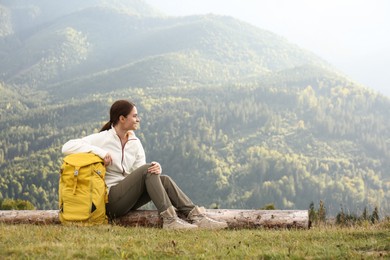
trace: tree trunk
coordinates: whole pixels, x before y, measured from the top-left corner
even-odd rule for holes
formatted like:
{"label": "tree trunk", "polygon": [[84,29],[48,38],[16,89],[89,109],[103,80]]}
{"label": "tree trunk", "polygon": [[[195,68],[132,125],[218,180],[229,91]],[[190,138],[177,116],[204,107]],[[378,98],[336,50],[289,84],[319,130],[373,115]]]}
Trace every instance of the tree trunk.
{"label": "tree trunk", "polygon": [[[260,227],[269,228],[296,228],[305,229],[309,228],[309,218],[307,210],[250,210],[228,209],[207,209],[206,211],[207,215],[217,220],[225,220],[228,224],[229,228],[256,228]],[[15,224],[60,224],[57,210],[23,210],[19,211],[15,210],[0,210],[0,223]],[[137,210],[130,212],[125,216],[112,220],[113,223],[124,226],[134,226],[157,227],[162,227],[162,222],[156,210]]]}

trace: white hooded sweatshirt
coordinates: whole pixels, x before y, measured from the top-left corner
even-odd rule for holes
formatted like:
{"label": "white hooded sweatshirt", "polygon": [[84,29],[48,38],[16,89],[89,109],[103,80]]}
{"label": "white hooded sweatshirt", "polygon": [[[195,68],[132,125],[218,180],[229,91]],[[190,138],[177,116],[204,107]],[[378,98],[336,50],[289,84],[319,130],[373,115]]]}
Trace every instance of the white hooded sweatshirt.
{"label": "white hooded sweatshirt", "polygon": [[111,129],[87,136],[80,139],[73,139],[65,143],[62,148],[62,151],[65,155],[77,153],[94,153],[104,160],[104,158],[108,152],[112,158],[112,164],[106,166],[106,174],[105,181],[108,188],[109,189],[117,184],[133,171],[146,163],[145,154],[143,147],[139,139],[135,135],[133,131],[128,131],[128,140],[122,148],[121,140],[113,127]]}

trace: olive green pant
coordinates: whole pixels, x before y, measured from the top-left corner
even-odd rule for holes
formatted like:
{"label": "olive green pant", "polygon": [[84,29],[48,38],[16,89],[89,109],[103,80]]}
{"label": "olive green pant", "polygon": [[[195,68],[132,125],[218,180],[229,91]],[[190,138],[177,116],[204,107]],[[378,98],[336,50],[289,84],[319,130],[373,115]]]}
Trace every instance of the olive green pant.
{"label": "olive green pant", "polygon": [[169,176],[163,175],[159,175],[147,172],[150,164],[145,164],[134,171],[119,183],[117,185],[110,187],[108,203],[106,204],[107,214],[110,218],[120,217],[126,214],[131,210],[134,210],[142,206],[151,201],[154,203],[159,213],[165,211],[168,207],[173,206],[180,212],[186,215],[194,208],[194,204]]}

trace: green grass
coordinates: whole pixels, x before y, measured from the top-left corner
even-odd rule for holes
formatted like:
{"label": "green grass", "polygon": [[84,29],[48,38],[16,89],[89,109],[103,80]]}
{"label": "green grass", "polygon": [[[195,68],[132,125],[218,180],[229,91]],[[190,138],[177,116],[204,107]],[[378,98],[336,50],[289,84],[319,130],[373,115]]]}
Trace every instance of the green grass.
{"label": "green grass", "polygon": [[390,222],[383,225],[370,225],[352,228],[328,227],[315,227],[309,230],[276,230],[256,229],[209,231],[202,230],[190,231],[170,231],[154,228],[129,228],[113,225],[89,227],[82,227],[54,225],[10,225],[0,224],[0,259],[149,259],[173,258],[188,259],[224,259],[228,258],[241,259],[363,259],[390,258]]}

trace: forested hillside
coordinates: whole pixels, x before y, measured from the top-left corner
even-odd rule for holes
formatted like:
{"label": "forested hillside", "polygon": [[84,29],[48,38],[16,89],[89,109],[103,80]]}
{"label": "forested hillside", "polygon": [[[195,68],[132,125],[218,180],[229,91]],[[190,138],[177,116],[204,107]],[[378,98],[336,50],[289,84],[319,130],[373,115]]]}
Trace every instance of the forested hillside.
{"label": "forested hillside", "polygon": [[118,98],[130,99],[136,103],[142,120],[138,134],[145,147],[148,161],[155,160],[160,162],[165,173],[172,176],[197,204],[227,208],[259,208],[271,202],[281,209],[306,209],[312,201],[316,203],[323,199],[329,213],[337,212],[341,206],[352,211],[378,206],[383,214],[390,214],[390,100],[362,86],[358,85],[321,59],[281,37],[231,18],[211,15],[186,17],[164,17],[141,1],[68,1],[21,0],[17,1],[1,1],[0,10],[0,76],[0,198],[26,199],[41,209],[57,208],[57,188],[62,144],[68,140],[97,132],[106,120],[111,103]]}

